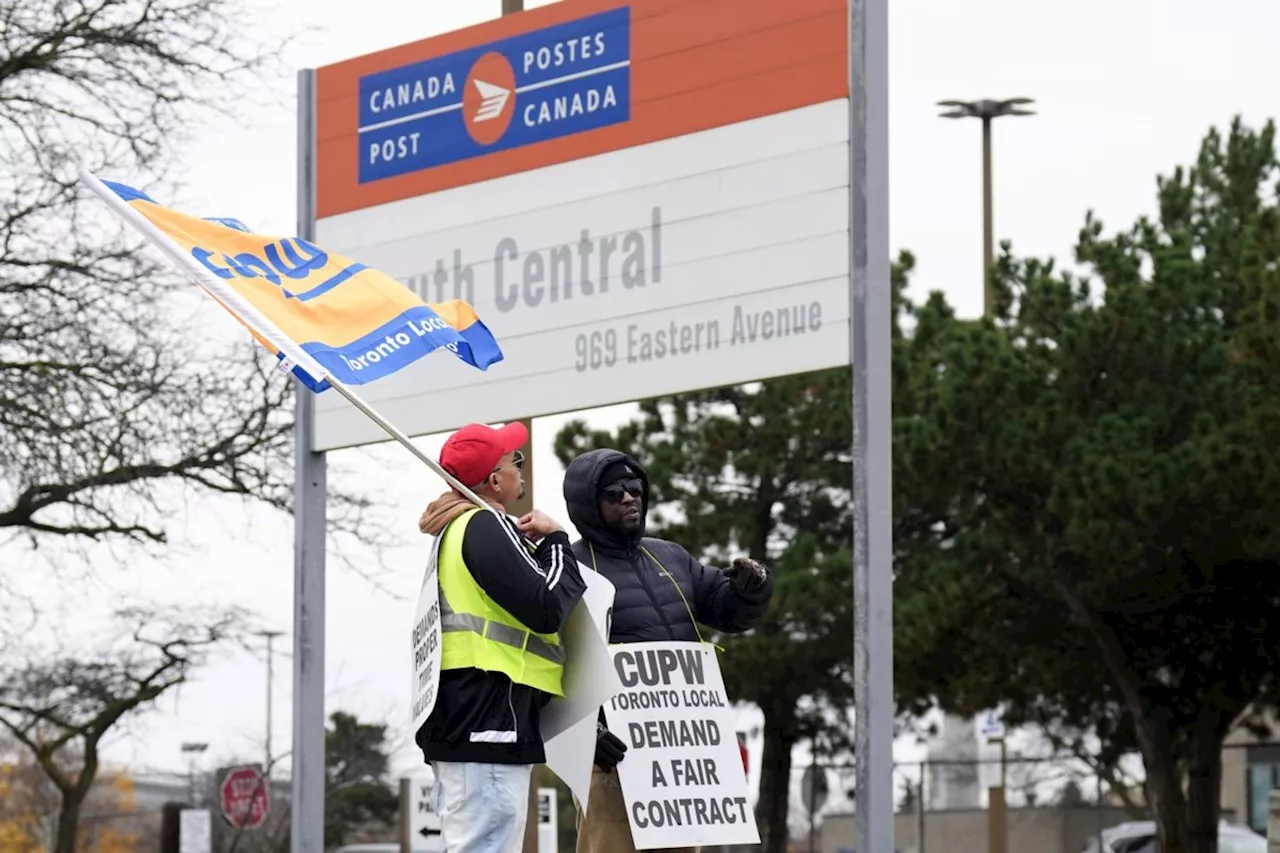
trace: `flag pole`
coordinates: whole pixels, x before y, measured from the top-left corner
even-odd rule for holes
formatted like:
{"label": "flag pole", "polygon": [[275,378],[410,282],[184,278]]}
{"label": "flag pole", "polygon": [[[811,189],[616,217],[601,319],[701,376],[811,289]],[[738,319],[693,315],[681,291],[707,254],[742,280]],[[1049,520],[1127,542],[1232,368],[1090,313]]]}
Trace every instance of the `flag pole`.
{"label": "flag pole", "polygon": [[[373,409],[350,388],[335,378],[308,353],[276,327],[274,323],[253,305],[178,246],[153,223],[122,199],[91,172],[81,169],[80,179],[115,212],[136,229],[227,310],[277,348],[285,360],[281,365],[291,371],[295,365],[312,377],[318,385],[326,381],[335,390],[431,469],[449,485],[478,507],[497,513],[495,509],[418,447],[402,432]],[[296,376],[297,393],[314,393]]]}
{"label": "flag pole", "polygon": [[413,455],[429,467],[453,488],[479,507],[497,512],[489,503],[483,500],[470,489],[441,467],[437,461],[433,459],[410,440],[407,436],[368,405],[353,391],[343,383],[329,376],[330,385],[354,406],[410,451]]}

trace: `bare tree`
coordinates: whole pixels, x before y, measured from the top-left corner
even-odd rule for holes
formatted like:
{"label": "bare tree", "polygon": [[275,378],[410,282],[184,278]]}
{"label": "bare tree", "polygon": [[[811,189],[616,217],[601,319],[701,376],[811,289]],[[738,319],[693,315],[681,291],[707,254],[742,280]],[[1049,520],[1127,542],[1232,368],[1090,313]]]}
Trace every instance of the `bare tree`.
{"label": "bare tree", "polygon": [[186,680],[193,669],[203,663],[214,648],[242,637],[245,625],[243,614],[231,610],[202,617],[186,609],[181,613],[136,609],[120,611],[116,617],[125,629],[115,640],[88,652],[47,655],[33,652],[22,660],[12,650],[5,656],[15,662],[0,662],[0,729],[5,730],[34,757],[35,763],[55,787],[60,798],[53,853],[73,853],[81,809],[92,788],[99,769],[99,746],[104,736],[123,719],[149,707],[157,698]]}
{"label": "bare tree", "polygon": [[[209,111],[234,112],[258,91],[270,91],[282,39],[258,46],[238,0],[0,0],[0,529],[29,539],[30,544],[115,541],[164,544],[176,485],[207,494],[233,495],[289,511],[292,491],[292,380],[273,371],[245,334],[239,346],[212,341],[192,309],[202,297],[84,192],[76,177],[79,167],[152,189],[170,187],[175,145]],[[380,541],[380,527],[361,517],[369,504],[356,495],[333,495],[334,530],[354,533],[365,542]]]}

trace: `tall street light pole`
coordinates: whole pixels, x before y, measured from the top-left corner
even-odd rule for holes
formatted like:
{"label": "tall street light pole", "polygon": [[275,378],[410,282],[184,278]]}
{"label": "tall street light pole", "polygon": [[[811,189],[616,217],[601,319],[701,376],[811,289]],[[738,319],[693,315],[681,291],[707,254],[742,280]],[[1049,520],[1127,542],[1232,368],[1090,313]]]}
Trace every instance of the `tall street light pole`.
{"label": "tall street light pole", "polygon": [[938,102],[938,106],[949,107],[948,111],[941,113],[943,118],[977,118],[982,121],[983,143],[983,204],[984,232],[983,301],[984,313],[989,315],[993,308],[993,294],[991,282],[992,268],[994,264],[994,247],[992,201],[992,166],[991,123],[996,117],[1033,115],[1034,111],[1024,108],[1033,102],[1031,98],[1019,97],[1002,100],[985,99],[974,101],[947,100]]}
{"label": "tall street light pole", "polygon": [[266,730],[264,775],[269,781],[272,771],[272,764],[273,704],[272,700],[273,686],[273,639],[283,635],[283,631],[263,630],[256,633],[265,638],[267,655],[266,666],[266,718],[265,722]]}
{"label": "tall street light pole", "polygon": [[[938,106],[950,108],[940,116],[953,119],[978,118],[982,123],[983,165],[983,307],[984,315],[990,315],[994,307],[994,294],[992,284],[994,257],[991,124],[994,119],[1004,116],[1025,116],[1035,114],[1026,106],[1035,102],[1030,98],[1018,97],[1003,100],[985,99],[974,101],[947,100],[938,102]],[[1002,733],[999,741],[1001,752],[1001,778],[999,786],[989,788],[988,821],[988,853],[1008,853],[1008,833],[1005,779],[1006,756],[1004,739]]]}
{"label": "tall street light pole", "polygon": [[196,797],[195,769],[196,757],[207,749],[209,744],[204,742],[183,742],[180,746],[181,752],[189,756],[188,761],[188,799],[193,806],[198,804]]}

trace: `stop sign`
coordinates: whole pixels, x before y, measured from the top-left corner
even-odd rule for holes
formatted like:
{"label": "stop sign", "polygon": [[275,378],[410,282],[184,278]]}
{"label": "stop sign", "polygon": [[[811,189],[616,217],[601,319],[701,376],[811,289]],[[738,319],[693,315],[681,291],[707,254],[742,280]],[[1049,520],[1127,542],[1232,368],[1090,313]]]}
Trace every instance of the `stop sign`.
{"label": "stop sign", "polygon": [[255,829],[263,824],[269,808],[269,794],[267,781],[256,767],[243,767],[230,770],[223,779],[220,788],[220,799],[223,816],[233,826],[238,828]]}

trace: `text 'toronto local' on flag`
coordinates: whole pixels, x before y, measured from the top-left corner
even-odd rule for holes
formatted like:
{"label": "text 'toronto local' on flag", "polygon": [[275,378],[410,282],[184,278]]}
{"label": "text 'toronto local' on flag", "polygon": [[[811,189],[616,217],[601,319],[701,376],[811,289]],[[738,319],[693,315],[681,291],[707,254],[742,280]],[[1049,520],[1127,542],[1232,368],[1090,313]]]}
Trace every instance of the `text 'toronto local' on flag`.
{"label": "text 'toronto local' on flag", "polygon": [[395,372],[438,349],[445,348],[464,362],[482,370],[504,358],[496,341],[469,304],[460,300],[428,305],[404,285],[380,271],[329,252],[302,238],[279,238],[252,233],[236,219],[198,218],[160,205],[142,191],[84,173],[82,177],[121,216],[167,254],[254,334],[255,338],[313,391],[325,391],[331,378],[347,385],[366,384]]}

